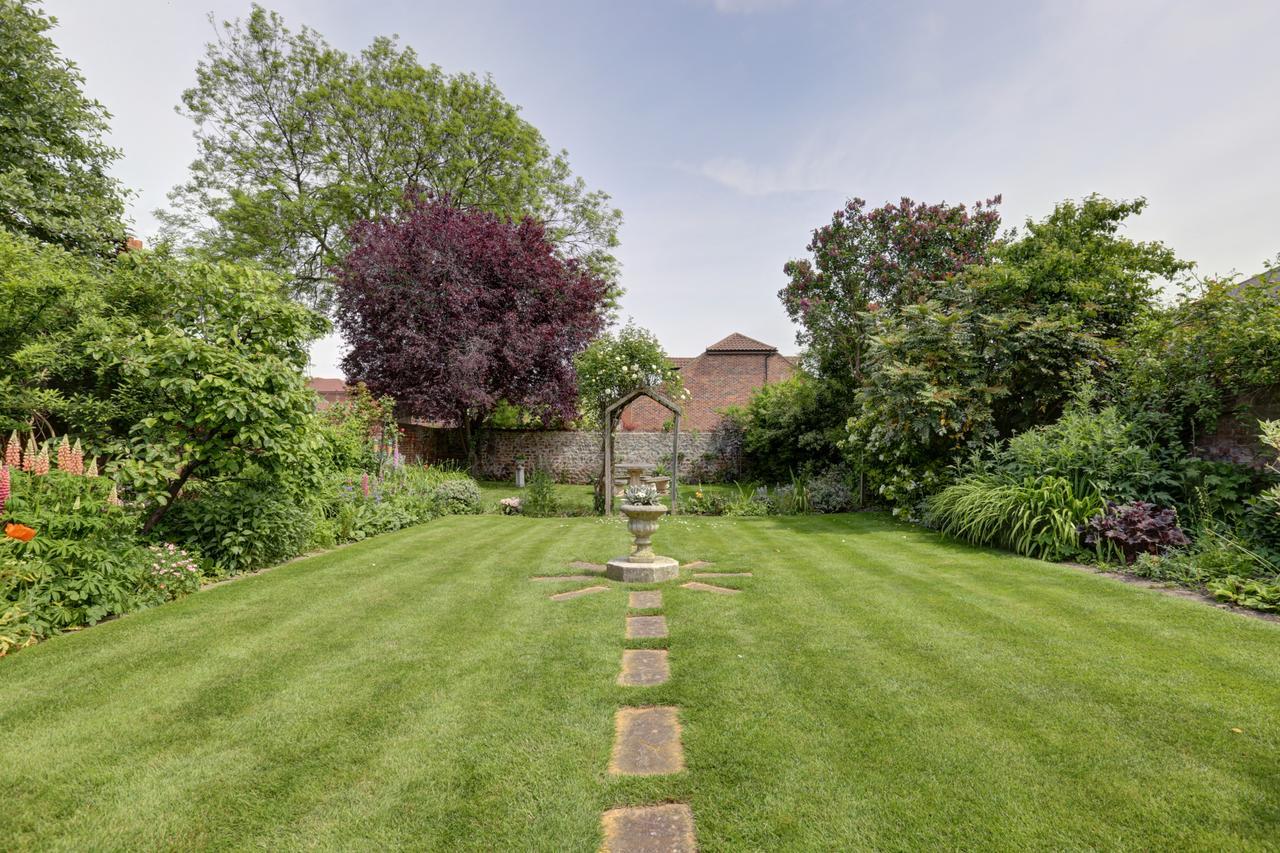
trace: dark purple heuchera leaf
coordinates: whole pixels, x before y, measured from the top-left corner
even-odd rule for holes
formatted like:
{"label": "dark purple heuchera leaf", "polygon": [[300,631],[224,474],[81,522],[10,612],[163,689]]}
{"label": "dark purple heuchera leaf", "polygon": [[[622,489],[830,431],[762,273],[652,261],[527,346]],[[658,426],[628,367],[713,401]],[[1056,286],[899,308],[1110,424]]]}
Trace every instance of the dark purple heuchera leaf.
{"label": "dark purple heuchera leaf", "polygon": [[364,381],[375,394],[391,394],[403,413],[472,427],[504,402],[563,418],[575,418],[577,390],[572,358],[603,329],[606,282],[558,255],[542,224],[528,218],[514,224],[482,211],[456,208],[445,199],[418,197],[398,216],[356,223],[350,231],[352,248],[336,269],[339,325],[350,347],[342,365],[349,381]]}
{"label": "dark purple heuchera leaf", "polygon": [[1081,528],[1085,544],[1103,550],[1116,550],[1122,554],[1126,563],[1132,564],[1141,553],[1160,554],[1172,548],[1189,544],[1189,539],[1177,524],[1176,512],[1170,508],[1158,507],[1148,502],[1136,501],[1122,506],[1109,501],[1104,512],[1094,517]]}

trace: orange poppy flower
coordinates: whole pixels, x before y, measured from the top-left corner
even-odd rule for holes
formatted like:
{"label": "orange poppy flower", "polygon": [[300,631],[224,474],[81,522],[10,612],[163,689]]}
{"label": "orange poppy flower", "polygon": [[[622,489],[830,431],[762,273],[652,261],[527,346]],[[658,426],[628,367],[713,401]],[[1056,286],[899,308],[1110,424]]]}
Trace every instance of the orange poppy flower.
{"label": "orange poppy flower", "polygon": [[5,535],[22,542],[28,542],[36,536],[36,530],[25,525],[14,523],[9,523],[5,525]]}

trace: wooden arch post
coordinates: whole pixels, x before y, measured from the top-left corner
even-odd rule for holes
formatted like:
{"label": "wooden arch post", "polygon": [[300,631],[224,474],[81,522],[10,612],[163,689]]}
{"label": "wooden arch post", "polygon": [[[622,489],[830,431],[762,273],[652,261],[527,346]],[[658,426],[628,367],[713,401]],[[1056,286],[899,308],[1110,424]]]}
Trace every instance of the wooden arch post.
{"label": "wooden arch post", "polygon": [[613,433],[625,407],[640,397],[647,397],[672,412],[674,421],[670,495],[671,499],[670,514],[676,514],[678,503],[679,440],[682,410],[673,400],[654,388],[644,388],[627,393],[606,406],[602,413],[601,421],[603,433],[603,469],[601,482],[603,487],[605,517],[611,516],[613,507]]}

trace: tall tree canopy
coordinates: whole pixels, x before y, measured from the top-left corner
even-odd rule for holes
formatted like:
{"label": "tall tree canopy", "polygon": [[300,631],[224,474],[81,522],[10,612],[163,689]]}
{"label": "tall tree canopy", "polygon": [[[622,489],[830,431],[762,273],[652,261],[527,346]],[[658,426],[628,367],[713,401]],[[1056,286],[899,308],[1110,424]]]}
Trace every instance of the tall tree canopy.
{"label": "tall tree canopy", "polygon": [[61,56],[47,33],[57,21],[43,14],[32,0],[0,0],[0,227],[74,250],[105,254],[123,239],[123,194],[118,182],[107,174],[110,166],[121,155],[103,141],[109,115],[102,105],[82,94],[82,78],[73,63]]}
{"label": "tall tree canopy", "polygon": [[807,248],[812,258],[789,261],[783,268],[790,281],[778,294],[791,318],[801,326],[800,339],[817,371],[828,378],[840,378],[856,387],[876,309],[895,308],[927,298],[935,283],[987,258],[1001,221],[996,207],[1002,199],[998,196],[969,210],[963,205],[917,203],[908,198],[868,211],[864,200],[856,198],[834,213],[831,223],[815,229]]}
{"label": "tall tree canopy", "polygon": [[501,402],[522,407],[535,414],[571,419],[577,415],[573,359],[603,328],[607,284],[577,261],[561,259],[542,224],[528,217],[514,224],[487,212],[458,209],[444,200],[419,198],[400,214],[358,224],[350,233],[352,248],[337,269],[338,322],[350,347],[342,365],[350,381],[364,381],[375,394],[390,394],[407,414],[459,424],[466,429],[470,454],[474,454],[473,432]]}
{"label": "tall tree canopy", "polygon": [[163,214],[170,232],[192,238],[222,257],[257,259],[290,279],[296,295],[318,307],[328,307],[332,294],[330,268],[346,253],[348,228],[357,221],[375,219],[400,209],[409,190],[449,197],[455,206],[483,211],[514,220],[530,215],[546,223],[546,237],[564,257],[572,257],[612,283],[616,278],[615,248],[621,217],[604,192],[588,190],[583,180],[572,175],[565,152],[553,153],[536,128],[524,120],[490,80],[469,74],[447,75],[436,65],[423,66],[413,50],[381,37],[356,56],[337,50],[309,27],[291,32],[279,15],[255,5],[248,19],[225,22],[197,68],[197,85],[184,93],[182,111],[193,120],[200,156],[192,165],[190,179],[170,194],[176,210]]}

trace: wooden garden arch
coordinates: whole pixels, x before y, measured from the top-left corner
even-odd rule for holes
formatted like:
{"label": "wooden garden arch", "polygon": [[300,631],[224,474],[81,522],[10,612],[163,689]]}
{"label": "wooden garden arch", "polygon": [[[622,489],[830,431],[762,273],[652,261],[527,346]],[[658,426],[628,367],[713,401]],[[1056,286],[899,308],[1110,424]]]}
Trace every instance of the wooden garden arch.
{"label": "wooden garden arch", "polygon": [[652,388],[644,388],[629,392],[605,407],[602,418],[603,440],[603,473],[602,482],[604,497],[604,513],[606,517],[612,515],[614,485],[613,470],[613,433],[625,407],[641,397],[647,397],[672,412],[674,419],[670,491],[671,500],[670,513],[675,514],[677,510],[678,492],[679,445],[681,408],[667,396]]}

